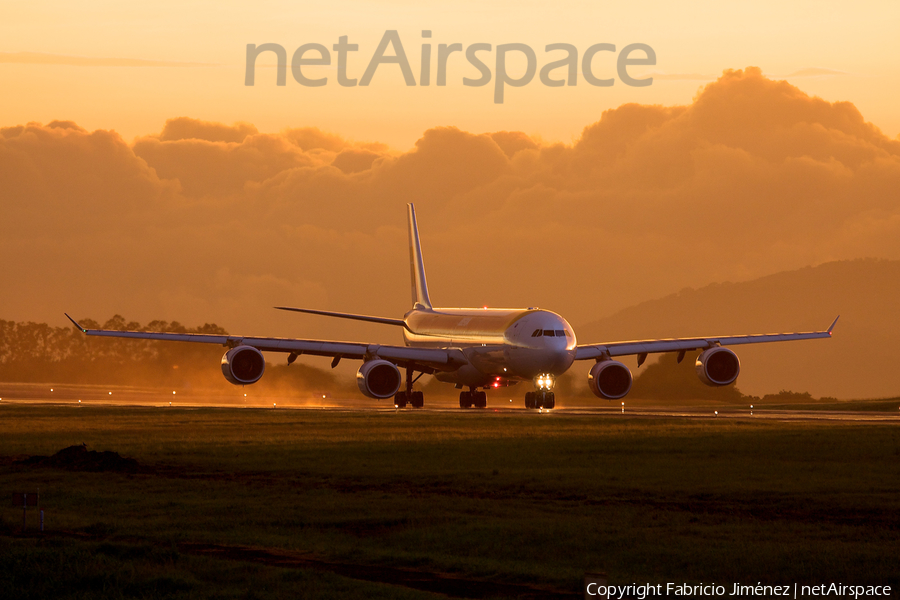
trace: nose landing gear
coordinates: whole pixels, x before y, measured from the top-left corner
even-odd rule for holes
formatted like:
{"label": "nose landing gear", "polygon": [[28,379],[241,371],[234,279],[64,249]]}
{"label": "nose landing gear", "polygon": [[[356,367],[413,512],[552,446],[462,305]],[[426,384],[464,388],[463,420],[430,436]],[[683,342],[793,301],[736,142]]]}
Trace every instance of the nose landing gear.
{"label": "nose landing gear", "polygon": [[525,405],[527,409],[553,409],[555,406],[555,395],[552,390],[556,383],[556,378],[553,374],[545,373],[537,375],[534,379],[534,384],[536,391],[526,393],[525,398]]}
{"label": "nose landing gear", "polygon": [[555,406],[555,396],[554,392],[547,390],[542,390],[534,392],[527,392],[525,395],[525,405],[527,409],[553,409]]}

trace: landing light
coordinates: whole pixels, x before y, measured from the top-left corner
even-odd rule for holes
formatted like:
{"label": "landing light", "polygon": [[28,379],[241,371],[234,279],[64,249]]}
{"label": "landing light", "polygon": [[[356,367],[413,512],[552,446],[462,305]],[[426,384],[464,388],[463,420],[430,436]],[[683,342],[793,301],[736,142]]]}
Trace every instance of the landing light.
{"label": "landing light", "polygon": [[552,389],[555,384],[555,381],[552,375],[548,374],[539,374],[535,380],[535,384],[539,389],[548,391]]}

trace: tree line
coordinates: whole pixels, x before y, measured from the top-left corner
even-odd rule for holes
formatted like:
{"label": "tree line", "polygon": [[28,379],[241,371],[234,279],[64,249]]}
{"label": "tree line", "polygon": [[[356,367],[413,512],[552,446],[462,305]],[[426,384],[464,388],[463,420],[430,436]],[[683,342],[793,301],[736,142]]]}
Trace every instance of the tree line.
{"label": "tree line", "polygon": [[[220,360],[226,349],[218,345],[88,336],[75,327],[55,327],[42,323],[0,320],[0,381],[30,383],[108,384],[176,388],[228,389],[232,387],[223,377],[219,368]],[[344,386],[331,372],[297,363],[289,367],[285,365],[267,366],[266,376],[254,387],[278,388],[283,387],[300,391],[316,390],[333,391]],[[82,327],[119,330],[228,335],[227,330],[215,324],[188,327],[176,321],[153,320],[145,325],[117,315],[102,323],[89,318],[80,321]]]}

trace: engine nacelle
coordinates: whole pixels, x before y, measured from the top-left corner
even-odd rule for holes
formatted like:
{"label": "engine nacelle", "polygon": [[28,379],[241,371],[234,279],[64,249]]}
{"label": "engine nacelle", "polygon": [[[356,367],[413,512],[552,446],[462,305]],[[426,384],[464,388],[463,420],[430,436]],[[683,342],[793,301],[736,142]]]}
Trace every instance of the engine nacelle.
{"label": "engine nacelle", "polygon": [[620,362],[612,360],[602,360],[594,365],[589,372],[588,379],[590,389],[596,396],[610,400],[620,399],[627,395],[632,386],[633,378],[631,371],[627,366]]}
{"label": "engine nacelle", "polygon": [[368,397],[378,399],[390,398],[396,394],[400,387],[402,379],[399,369],[391,362],[379,359],[365,361],[357,372],[357,383],[361,392]]}
{"label": "engine nacelle", "polygon": [[261,352],[252,346],[239,345],[226,352],[222,359],[221,366],[223,374],[230,383],[237,385],[253,384],[261,378],[265,370],[265,361]]}
{"label": "engine nacelle", "polygon": [[702,352],[695,361],[696,373],[703,383],[710,386],[724,386],[733,383],[737,378],[740,372],[740,361],[735,353],[725,347],[713,347]]}

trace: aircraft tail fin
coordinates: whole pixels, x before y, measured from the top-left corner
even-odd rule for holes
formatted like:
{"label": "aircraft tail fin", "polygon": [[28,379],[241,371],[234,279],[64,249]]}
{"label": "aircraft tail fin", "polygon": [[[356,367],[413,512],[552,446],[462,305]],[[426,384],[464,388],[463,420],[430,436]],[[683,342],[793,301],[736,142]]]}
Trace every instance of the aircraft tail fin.
{"label": "aircraft tail fin", "polygon": [[426,280],[424,265],[416,220],[415,209],[413,203],[408,203],[410,263],[411,283],[412,300],[414,308],[418,307],[431,309],[432,305],[429,297]]}

